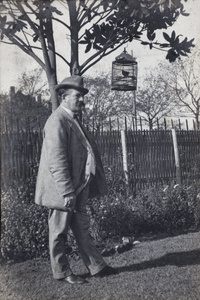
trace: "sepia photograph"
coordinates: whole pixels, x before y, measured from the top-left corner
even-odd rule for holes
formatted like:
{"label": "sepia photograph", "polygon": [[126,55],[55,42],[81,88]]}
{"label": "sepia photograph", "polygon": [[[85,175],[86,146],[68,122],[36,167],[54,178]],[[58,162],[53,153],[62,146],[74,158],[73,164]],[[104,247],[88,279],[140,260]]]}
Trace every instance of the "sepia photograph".
{"label": "sepia photograph", "polygon": [[0,299],[5,300],[200,300],[200,31],[200,0],[0,0],[0,104],[1,194]]}

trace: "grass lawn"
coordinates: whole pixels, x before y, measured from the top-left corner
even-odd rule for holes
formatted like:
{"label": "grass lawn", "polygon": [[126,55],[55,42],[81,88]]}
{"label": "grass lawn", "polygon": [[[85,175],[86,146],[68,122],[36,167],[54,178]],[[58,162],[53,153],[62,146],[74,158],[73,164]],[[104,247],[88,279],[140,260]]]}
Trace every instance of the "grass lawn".
{"label": "grass lawn", "polygon": [[[13,264],[9,263],[1,265],[0,274],[0,299],[5,300],[130,300],[200,300],[200,231],[187,234],[161,239],[142,241],[131,250],[105,258],[108,263],[119,269],[119,274],[100,279],[94,277],[88,278],[88,283],[83,285],[72,285],[52,279],[50,264],[48,260],[31,260],[20,263]],[[87,271],[83,264],[81,259],[77,260],[71,260],[72,268],[76,274],[80,274],[87,277]]]}

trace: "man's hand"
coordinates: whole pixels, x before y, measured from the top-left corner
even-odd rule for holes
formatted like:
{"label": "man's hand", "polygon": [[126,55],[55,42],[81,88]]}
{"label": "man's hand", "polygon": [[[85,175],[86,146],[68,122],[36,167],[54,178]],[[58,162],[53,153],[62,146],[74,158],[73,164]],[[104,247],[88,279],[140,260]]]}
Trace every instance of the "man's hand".
{"label": "man's hand", "polygon": [[73,193],[71,193],[69,194],[64,197],[65,203],[65,207],[66,207],[68,211],[73,211],[75,206],[76,200],[76,195]]}

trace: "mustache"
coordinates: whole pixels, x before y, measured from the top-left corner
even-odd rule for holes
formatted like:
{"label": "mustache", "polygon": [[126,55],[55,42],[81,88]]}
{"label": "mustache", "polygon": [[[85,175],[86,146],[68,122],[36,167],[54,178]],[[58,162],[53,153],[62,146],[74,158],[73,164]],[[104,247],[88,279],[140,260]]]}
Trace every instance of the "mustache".
{"label": "mustache", "polygon": [[85,108],[85,103],[81,101],[80,100],[78,104],[81,108]]}
{"label": "mustache", "polygon": [[81,110],[85,113],[86,111],[85,107],[85,103],[81,101],[79,101],[78,105]]}

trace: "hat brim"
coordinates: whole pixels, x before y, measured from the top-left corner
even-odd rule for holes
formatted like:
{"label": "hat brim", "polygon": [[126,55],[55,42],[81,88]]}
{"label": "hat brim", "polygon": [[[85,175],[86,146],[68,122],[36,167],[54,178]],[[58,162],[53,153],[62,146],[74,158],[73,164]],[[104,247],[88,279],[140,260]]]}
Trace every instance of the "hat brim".
{"label": "hat brim", "polygon": [[57,92],[61,89],[74,89],[80,91],[81,93],[85,95],[86,94],[90,91],[89,90],[85,88],[79,87],[73,85],[65,84],[59,84],[55,87],[55,91]]}

